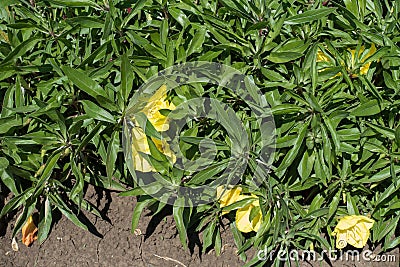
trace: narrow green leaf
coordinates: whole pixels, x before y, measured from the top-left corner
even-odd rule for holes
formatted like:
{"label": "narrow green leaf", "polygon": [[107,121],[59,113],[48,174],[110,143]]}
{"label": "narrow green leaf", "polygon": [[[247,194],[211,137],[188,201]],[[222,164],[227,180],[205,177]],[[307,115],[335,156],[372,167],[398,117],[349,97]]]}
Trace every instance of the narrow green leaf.
{"label": "narrow green leaf", "polygon": [[184,199],[182,198],[177,198],[177,199],[174,204],[173,209],[173,216],[176,224],[176,228],[177,228],[180,240],[185,250],[186,249],[188,248],[187,243],[187,232],[186,225],[187,225],[184,220],[184,210],[185,208],[183,204]]}
{"label": "narrow green leaf", "polygon": [[100,86],[100,85],[83,72],[79,70],[74,69],[68,66],[62,66],[61,68],[73,84],[86,93],[90,96],[94,97],[101,96],[108,98],[108,97],[104,90]]}
{"label": "narrow green leaf", "polygon": [[46,199],[43,205],[42,206],[40,213],[40,219],[38,227],[38,240],[39,244],[41,244],[47,239],[48,235],[50,232],[52,221],[52,210],[50,202],[48,197],[46,197]]}
{"label": "narrow green leaf", "polygon": [[116,122],[115,118],[107,111],[104,109],[98,106],[94,103],[89,100],[82,100],[81,103],[83,104],[86,114],[90,116],[92,118],[101,121],[103,121],[115,124]]}
{"label": "narrow green leaf", "polygon": [[311,23],[312,21],[320,19],[327,16],[332,13],[337,9],[335,8],[320,8],[313,10],[309,10],[297,15],[290,17],[285,20],[285,24],[293,25],[296,24],[307,23]]}

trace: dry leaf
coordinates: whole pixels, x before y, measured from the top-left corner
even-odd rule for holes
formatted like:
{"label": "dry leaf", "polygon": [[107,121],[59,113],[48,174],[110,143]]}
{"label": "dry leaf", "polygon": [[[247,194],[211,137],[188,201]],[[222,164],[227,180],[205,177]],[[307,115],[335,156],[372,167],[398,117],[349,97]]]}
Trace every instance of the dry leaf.
{"label": "dry leaf", "polygon": [[19,247],[15,237],[12,239],[12,245],[11,243],[13,251],[17,252],[19,249]]}
{"label": "dry leaf", "polygon": [[134,234],[137,236],[143,235],[142,234],[142,233],[140,229],[138,228],[134,230]]}
{"label": "dry leaf", "polygon": [[33,221],[32,216],[30,216],[25,224],[22,229],[22,243],[26,245],[26,246],[30,246],[37,238],[37,233],[38,229],[35,225]]}

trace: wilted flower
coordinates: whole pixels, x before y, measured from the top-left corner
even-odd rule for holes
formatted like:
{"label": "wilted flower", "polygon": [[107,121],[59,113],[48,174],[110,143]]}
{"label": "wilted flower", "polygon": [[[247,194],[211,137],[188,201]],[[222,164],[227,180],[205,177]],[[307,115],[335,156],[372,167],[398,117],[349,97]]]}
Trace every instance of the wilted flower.
{"label": "wilted flower", "polygon": [[38,229],[34,224],[32,216],[29,216],[27,220],[27,221],[22,228],[22,243],[26,245],[26,246],[30,246],[36,239],[37,241],[37,233]]}
{"label": "wilted flower", "polygon": [[[242,187],[234,187],[231,189],[227,189],[223,186],[219,186],[217,189],[217,198],[219,198],[220,207],[222,208],[247,198],[254,198],[254,201],[241,208],[236,211],[236,215],[235,219],[236,225],[239,231],[247,233],[253,231],[257,232],[262,222],[262,215],[261,211],[259,207],[259,200],[255,194],[247,195],[242,195]],[[252,209],[258,209],[254,217],[250,220]],[[222,214],[223,215],[229,212],[223,211]]]}
{"label": "wilted flower", "polygon": [[333,236],[336,236],[336,246],[339,250],[345,247],[349,244],[357,248],[363,248],[368,240],[370,233],[369,229],[370,231],[375,221],[365,216],[357,215],[348,215],[350,216],[345,216],[339,220],[339,222],[332,233]]}

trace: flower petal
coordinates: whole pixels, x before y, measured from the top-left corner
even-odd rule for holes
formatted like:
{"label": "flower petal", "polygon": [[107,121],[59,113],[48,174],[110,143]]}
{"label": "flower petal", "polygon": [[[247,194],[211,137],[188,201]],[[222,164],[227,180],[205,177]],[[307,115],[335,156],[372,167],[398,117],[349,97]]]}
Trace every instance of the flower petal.
{"label": "flower petal", "polygon": [[323,51],[319,50],[318,49],[317,54],[316,62],[330,62],[330,59]]}
{"label": "flower petal", "polygon": [[253,231],[258,232],[259,229],[262,223],[262,214],[261,209],[258,214],[255,216],[251,222]]}
{"label": "flower petal", "polygon": [[370,231],[375,221],[365,216],[359,215],[351,215],[349,216],[345,216],[341,218],[338,224],[333,231],[332,235],[336,235],[336,245],[339,249],[345,247],[344,243],[349,244],[357,248],[363,248],[366,244],[370,235]]}
{"label": "flower petal", "polygon": [[164,109],[173,110],[176,108],[174,104],[169,102],[166,100],[167,96],[167,89],[166,85],[162,85],[153,95],[148,101],[147,105],[144,107],[142,111],[146,116],[151,123],[155,128],[158,132],[169,130],[168,120],[167,122],[168,117],[161,114],[160,110]]}
{"label": "flower petal", "polygon": [[336,246],[338,249],[342,249],[347,246],[347,237],[346,232],[338,231],[340,232],[337,232],[336,242]]}
{"label": "flower petal", "polygon": [[246,233],[251,232],[253,229],[253,227],[249,219],[251,210],[253,206],[252,205],[248,205],[244,207],[237,210],[235,219],[236,221],[236,225],[239,231]]}
{"label": "flower petal", "polygon": [[[231,189],[226,189],[226,187],[224,186],[219,186],[217,189],[217,198],[219,198],[220,207],[223,208],[243,199],[243,196],[240,195],[242,191],[242,187],[235,187]],[[227,211],[222,211],[222,215],[229,213]]]}
{"label": "flower petal", "polygon": [[151,165],[139,152],[147,154],[150,154],[150,151],[147,139],[147,137],[144,132],[140,127],[135,127],[133,128],[132,129],[132,138],[133,136],[132,145],[132,153],[133,165],[136,171],[137,170],[143,172],[151,172],[155,170]]}
{"label": "flower petal", "polygon": [[348,229],[354,226],[359,220],[359,218],[358,217],[354,215],[349,215],[351,216],[345,216],[342,218],[340,220],[335,229],[344,230]]}
{"label": "flower petal", "polygon": [[27,221],[22,228],[22,243],[26,245],[26,246],[30,246],[36,239],[37,241],[37,233],[38,229],[34,224],[32,216],[30,216]]}

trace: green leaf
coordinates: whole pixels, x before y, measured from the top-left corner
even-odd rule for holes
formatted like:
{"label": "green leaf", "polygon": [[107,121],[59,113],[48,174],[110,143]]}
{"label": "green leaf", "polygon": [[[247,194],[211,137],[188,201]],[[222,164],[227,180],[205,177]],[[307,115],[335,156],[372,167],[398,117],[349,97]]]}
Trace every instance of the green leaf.
{"label": "green leaf", "polygon": [[330,217],[331,219],[334,214],[335,216],[338,207],[341,196],[341,190],[339,190],[332,199],[332,200],[329,204],[328,220],[330,220]]}
{"label": "green leaf", "polygon": [[102,108],[98,106],[94,103],[88,100],[82,100],[81,103],[83,104],[86,114],[90,116],[92,118],[101,121],[103,121],[115,124],[117,122],[116,121],[112,115],[109,112]]}
{"label": "green leaf", "polygon": [[332,13],[337,9],[335,8],[320,8],[313,10],[309,10],[297,15],[290,17],[285,20],[285,24],[293,25],[296,24],[307,23],[311,23],[312,21],[320,19],[325,17]]}
{"label": "green leaf", "polygon": [[123,192],[120,193],[119,196],[136,196],[148,194],[149,195],[153,195],[155,194],[163,188],[163,186],[162,184],[158,182],[153,182],[155,183],[150,183],[152,184],[138,186],[130,190]]}
{"label": "green leaf", "polygon": [[1,218],[10,211],[11,211],[17,208],[26,203],[27,199],[30,198],[34,190],[34,188],[29,188],[22,193],[21,194],[14,197],[6,203],[0,213],[0,218]]}
{"label": "green leaf", "polygon": [[108,145],[107,150],[106,166],[107,178],[112,179],[113,174],[115,170],[115,165],[118,153],[120,148],[119,133],[116,131],[114,131],[111,136],[111,139]]}
{"label": "green leaf", "polygon": [[225,212],[230,212],[230,211],[242,208],[254,202],[258,198],[250,197],[248,198],[246,198],[231,204],[225,207],[223,207],[222,211]]}
{"label": "green leaf", "polygon": [[25,41],[20,44],[11,51],[3,60],[0,64],[0,66],[2,66],[10,63],[14,60],[21,56],[22,56],[28,51],[32,49],[42,38],[38,37],[32,37]]}
{"label": "green leaf", "polygon": [[184,204],[184,199],[182,198],[177,198],[177,199],[174,204],[173,209],[173,215],[176,225],[181,243],[183,245],[184,249],[188,249],[187,242],[187,230],[186,228],[187,224],[184,219],[184,212],[185,208],[183,204]]}
{"label": "green leaf", "polygon": [[381,112],[381,107],[380,109],[379,101],[375,99],[371,100],[362,104],[354,109],[350,112],[350,115],[355,116],[361,117],[362,116],[370,116],[378,114]]}
{"label": "green leaf", "polygon": [[61,152],[56,152],[58,153],[53,153],[48,159],[45,164],[42,174],[37,183],[35,189],[34,198],[36,198],[41,192],[46,185],[46,184],[50,177],[53,172],[53,171],[56,166],[61,155]]}
{"label": "green leaf", "polygon": [[298,134],[294,145],[291,149],[285,156],[278,168],[277,167],[276,172],[279,172],[284,170],[288,168],[293,162],[300,151],[300,149],[302,145],[308,129],[309,123],[310,122],[305,122],[301,127],[298,132]]}
{"label": "green leaf", "polygon": [[191,55],[191,54],[196,52],[200,52],[205,39],[206,30],[206,28],[203,28],[203,27],[196,31],[196,33],[191,40],[187,52],[187,56]]}
{"label": "green leaf", "polygon": [[141,196],[138,200],[134,208],[132,219],[131,232],[133,233],[137,227],[139,222],[140,217],[142,213],[143,209],[151,205],[152,204],[156,203],[156,200],[149,196],[148,196],[144,195],[146,196]]}
{"label": "green leaf", "polygon": [[397,145],[400,149],[400,126],[398,126],[395,131],[395,140],[397,144]]}
{"label": "green leaf", "polygon": [[101,96],[108,98],[108,97],[104,90],[100,86],[100,85],[83,72],[79,70],[74,69],[68,66],[62,66],[61,68],[65,74],[66,74],[70,81],[80,89],[86,93],[90,96],[94,97]]}
{"label": "green leaf", "polygon": [[40,218],[38,228],[38,240],[39,244],[43,244],[43,242],[47,239],[48,235],[50,232],[52,221],[52,209],[49,198],[47,196],[46,199],[43,205],[42,206],[40,213]]}
{"label": "green leaf", "polygon": [[302,107],[292,104],[281,104],[271,108],[271,112],[275,115],[281,115],[293,113],[302,113],[306,112],[306,109]]}
{"label": "green leaf", "polygon": [[122,97],[125,103],[128,101],[128,98],[133,86],[133,71],[128,58],[127,54],[125,54],[120,58],[122,58],[121,65],[121,91]]}
{"label": "green leaf", "polygon": [[84,185],[84,178],[81,170],[77,167],[75,162],[73,158],[70,162],[71,164],[71,170],[75,177],[75,183],[70,193],[70,198],[74,198],[82,193]]}
{"label": "green leaf", "polygon": [[61,212],[66,217],[77,226],[85,230],[88,230],[88,227],[83,223],[79,220],[79,219],[73,212],[66,204],[61,198],[58,194],[53,194],[49,196],[52,204],[54,204]]}
{"label": "green leaf", "polygon": [[387,138],[391,139],[391,140],[395,139],[395,131],[389,128],[379,125],[374,124],[367,122],[365,123],[375,131],[383,135]]}
{"label": "green leaf", "polygon": [[188,186],[193,185],[199,185],[204,184],[207,180],[211,179],[216,175],[222,171],[225,170],[229,162],[227,160],[214,164],[208,168],[202,170],[197,173],[186,183]]}
{"label": "green leaf", "polygon": [[269,56],[266,57],[268,60],[274,63],[285,63],[299,58],[303,56],[303,54],[302,53],[294,52],[271,52]]}
{"label": "green leaf", "polygon": [[53,4],[58,6],[73,7],[89,7],[100,8],[100,6],[96,4],[96,2],[89,0],[46,0],[49,2]]}

